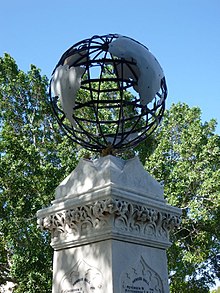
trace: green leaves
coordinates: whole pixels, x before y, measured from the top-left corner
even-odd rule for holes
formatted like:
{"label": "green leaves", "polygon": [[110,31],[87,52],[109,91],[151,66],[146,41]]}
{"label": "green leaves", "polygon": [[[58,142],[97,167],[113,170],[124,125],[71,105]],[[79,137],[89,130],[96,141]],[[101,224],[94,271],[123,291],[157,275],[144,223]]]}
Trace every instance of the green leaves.
{"label": "green leaves", "polygon": [[154,152],[149,158],[146,163],[146,168],[160,181],[164,181],[165,195],[169,203],[182,208],[183,212],[183,219],[182,226],[172,238],[174,243],[168,252],[170,270],[172,273],[171,284],[171,292],[208,292],[207,285],[213,282],[215,277],[219,274],[215,267],[217,255],[213,255],[220,249],[219,236],[219,224],[218,219],[220,207],[220,139],[218,135],[214,134],[215,124],[214,120],[203,124],[201,120],[201,112],[199,108],[191,108],[184,104],[178,104],[172,106],[170,110],[166,112],[163,122],[156,135],[157,146]]}
{"label": "green leaves", "polygon": [[8,54],[0,59],[0,105],[1,113],[0,120],[1,130],[0,150],[1,154],[0,169],[1,176],[0,181],[0,234],[2,238],[0,242],[0,249],[2,253],[0,272],[1,283],[11,280],[17,284],[16,292],[36,292],[38,287],[40,292],[48,292],[48,287],[51,283],[51,267],[52,251],[50,247],[48,235],[39,232],[36,225],[36,212],[44,206],[48,206],[53,197],[54,189],[64,177],[64,167],[57,151],[57,143],[62,143],[58,128],[50,109],[47,93],[48,82],[46,77],[41,77],[40,72],[35,66],[31,66],[30,71],[26,74],[18,69],[16,63]]}
{"label": "green leaves", "polygon": [[[50,236],[37,230],[36,212],[43,207],[48,206],[53,198],[54,189],[75,167],[80,157],[95,157],[92,153],[84,150],[70,141],[66,136],[62,136],[54,116],[51,111],[47,93],[48,81],[46,77],[41,75],[39,69],[32,65],[27,74],[20,70],[13,59],[7,53],[0,61],[0,152],[1,156],[0,167],[0,284],[10,280],[18,285],[15,292],[51,292],[52,268],[52,250],[49,244]],[[163,121],[157,132],[139,145],[135,150],[148,171],[160,182],[164,182],[165,196],[170,204],[182,208],[183,214],[182,227],[172,235],[173,246],[168,251],[171,292],[208,292],[208,287],[219,274],[218,256],[220,249],[219,239],[220,193],[220,137],[214,133],[216,122],[212,120],[203,124],[201,118],[201,111],[198,107],[191,108],[185,104],[178,104],[173,106],[165,114]],[[124,159],[134,154],[134,150],[129,150],[124,155]],[[109,112],[103,112],[104,118],[108,116]]]}

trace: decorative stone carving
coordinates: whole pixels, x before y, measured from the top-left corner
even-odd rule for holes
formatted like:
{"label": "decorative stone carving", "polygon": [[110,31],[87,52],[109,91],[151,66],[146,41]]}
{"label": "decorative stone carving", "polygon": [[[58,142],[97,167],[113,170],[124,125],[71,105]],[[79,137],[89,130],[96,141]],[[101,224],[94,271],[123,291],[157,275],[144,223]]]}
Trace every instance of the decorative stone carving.
{"label": "decorative stone carving", "polygon": [[87,292],[104,292],[102,291],[103,281],[103,275],[97,268],[93,267],[88,264],[83,260],[79,260],[73,267],[70,271],[63,276],[60,283],[59,290],[60,291],[56,293],[63,293],[76,292],[80,293]]}
{"label": "decorative stone carving", "polygon": [[121,274],[121,289],[120,293],[162,293],[166,292],[164,290],[162,281],[160,277],[154,270],[149,267],[142,256],[141,256],[137,263]]}
{"label": "decorative stone carving", "polygon": [[41,210],[37,213],[39,228],[51,232],[51,245],[54,249],[53,274],[53,293],[87,292],[124,293],[169,293],[166,250],[171,244],[169,240],[169,232],[180,225],[181,210],[167,204],[163,195],[163,187],[151,176],[145,171],[137,157],[127,161],[111,156],[106,156],[93,161],[81,160],[76,168],[56,189],[55,198],[49,207]]}
{"label": "decorative stone carving", "polygon": [[109,198],[109,199],[102,200],[78,206],[58,212],[50,214],[45,217],[38,219],[38,225],[43,230],[48,230],[52,232],[52,237],[58,237],[66,238],[70,234],[77,238],[88,233],[94,233],[94,231],[100,231],[109,227],[112,227],[115,231],[132,233],[136,235],[148,236],[168,240],[169,238],[169,233],[174,227],[178,227],[180,223],[180,216],[178,215],[141,205],[136,204],[126,201]]}

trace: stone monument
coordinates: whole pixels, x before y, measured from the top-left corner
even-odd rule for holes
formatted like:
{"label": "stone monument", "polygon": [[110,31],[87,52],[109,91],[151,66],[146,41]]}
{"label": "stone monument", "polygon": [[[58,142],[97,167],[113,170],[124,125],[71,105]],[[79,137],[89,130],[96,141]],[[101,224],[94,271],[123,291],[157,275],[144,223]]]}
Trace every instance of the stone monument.
{"label": "stone monument", "polygon": [[[40,229],[51,231],[51,244],[54,250],[53,271],[53,293],[87,292],[118,293],[169,293],[166,250],[171,244],[169,240],[169,232],[180,224],[180,209],[168,205],[164,199],[162,186],[144,169],[137,156],[128,160],[124,160],[114,155],[129,147],[133,147],[148,136],[157,126],[162,116],[167,92],[163,72],[158,62],[146,47],[132,39],[118,35],[107,35],[100,37],[96,36],[78,43],[65,52],[54,71],[51,82],[51,98],[55,114],[61,127],[68,136],[89,150],[99,152],[103,155],[95,160],[81,159],[74,171],[56,188],[54,201],[50,207],[38,211],[38,222]],[[138,98],[131,94],[125,94],[130,88],[138,94]],[[78,94],[83,90],[85,100]],[[98,78],[93,76],[99,72]]]}

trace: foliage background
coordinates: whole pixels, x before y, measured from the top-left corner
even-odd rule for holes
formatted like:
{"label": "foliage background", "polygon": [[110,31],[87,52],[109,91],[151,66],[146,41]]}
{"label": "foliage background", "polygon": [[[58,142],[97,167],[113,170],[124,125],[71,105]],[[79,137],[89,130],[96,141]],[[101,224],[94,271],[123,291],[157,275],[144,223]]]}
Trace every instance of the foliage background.
{"label": "foliage background", "polygon": [[[48,234],[37,229],[36,220],[36,212],[40,209],[49,205],[53,197],[53,191],[60,181],[68,175],[75,167],[80,157],[89,156],[93,158],[94,154],[88,153],[62,136],[51,110],[47,95],[48,81],[46,77],[41,75],[40,70],[33,64],[27,74],[20,70],[11,56],[6,54],[0,60],[0,151],[1,155],[0,168],[0,284],[11,281],[16,284],[16,292],[51,292],[52,262],[52,250],[49,244],[50,238]],[[135,149],[145,167],[158,181],[163,182],[165,190],[165,196],[170,204],[181,207],[183,211],[183,222],[181,228],[172,235],[173,245],[168,251],[171,292],[209,292],[209,288],[216,278],[220,278],[219,255],[220,177],[220,137],[215,133],[216,121],[202,122],[200,108],[178,103],[173,105],[166,112],[161,126],[157,130],[156,134]]]}

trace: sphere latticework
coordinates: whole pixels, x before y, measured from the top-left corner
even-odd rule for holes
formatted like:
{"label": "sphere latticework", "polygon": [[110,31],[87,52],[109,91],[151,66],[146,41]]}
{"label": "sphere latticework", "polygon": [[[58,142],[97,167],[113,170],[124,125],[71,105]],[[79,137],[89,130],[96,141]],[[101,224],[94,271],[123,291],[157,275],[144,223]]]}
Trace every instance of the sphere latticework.
{"label": "sphere latticework", "polygon": [[[54,70],[51,81],[50,92],[50,97],[55,115],[59,124],[64,131],[71,139],[89,150],[101,152],[106,149],[117,150],[122,150],[135,146],[148,137],[157,127],[162,117],[165,107],[165,102],[167,95],[167,89],[164,75],[161,76],[160,87],[151,101],[146,104],[143,103],[140,96],[140,66],[138,67],[137,59],[124,57],[117,56],[109,49],[111,44],[120,37],[118,35],[112,34],[101,36],[93,36],[92,38],[86,39],[75,44],[64,53]],[[141,44],[129,38],[124,37],[145,49],[149,50]],[[72,77],[67,77],[66,73],[70,73]],[[56,89],[60,89],[59,94],[56,94]],[[70,80],[74,86],[70,86]],[[66,96],[66,101],[62,96]]]}

